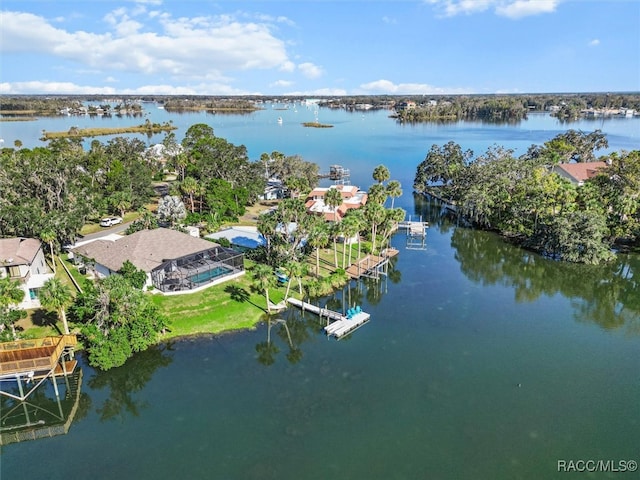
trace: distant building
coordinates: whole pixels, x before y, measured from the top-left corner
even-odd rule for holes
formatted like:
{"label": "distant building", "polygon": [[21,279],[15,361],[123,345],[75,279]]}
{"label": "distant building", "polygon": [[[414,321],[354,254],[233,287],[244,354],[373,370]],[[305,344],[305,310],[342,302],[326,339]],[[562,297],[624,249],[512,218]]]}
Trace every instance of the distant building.
{"label": "distant building", "polygon": [[416,103],[413,101],[402,101],[404,102],[399,102],[396,106],[396,110],[401,111],[412,110],[416,108]]}
{"label": "distant building", "polygon": [[599,170],[606,168],[607,164],[604,162],[599,161],[599,162],[565,163],[559,164],[553,167],[553,171],[562,177],[579,186],[583,185],[585,181],[597,175]]}
{"label": "distant building", "polygon": [[[365,191],[360,191],[357,186],[347,185],[334,185],[327,188],[316,188],[310,192],[305,203],[308,212],[323,216],[326,221],[340,221],[349,209],[363,207],[367,201],[368,195]],[[333,188],[337,189],[340,193],[344,202],[336,209],[334,218],[334,210],[324,203],[324,197],[327,191]]]}
{"label": "distant building", "polygon": [[286,188],[282,181],[278,179],[270,178],[272,179],[267,180],[266,186],[263,194],[259,196],[259,199],[265,201],[276,200],[284,198]]}
{"label": "distant building", "polygon": [[24,299],[17,307],[24,309],[41,307],[38,298],[38,292],[45,282],[54,276],[45,260],[42,244],[39,240],[31,238],[23,238],[15,237],[0,239],[0,278],[8,277],[19,282],[25,293]]}

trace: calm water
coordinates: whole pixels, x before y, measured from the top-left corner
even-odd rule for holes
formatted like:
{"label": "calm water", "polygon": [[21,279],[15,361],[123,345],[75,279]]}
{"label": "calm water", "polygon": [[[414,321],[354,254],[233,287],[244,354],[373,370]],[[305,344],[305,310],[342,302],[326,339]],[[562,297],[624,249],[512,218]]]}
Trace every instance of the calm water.
{"label": "calm water", "polygon": [[[478,124],[398,126],[382,112],[359,114],[320,110],[319,121],[336,125],[333,129],[311,130],[300,127],[293,111],[266,111],[250,116],[189,115],[169,117],[182,128],[202,120],[212,124],[217,135],[248,147],[251,158],[275,150],[317,161],[324,169],[336,162],[352,169],[353,182],[368,187],[373,166],[383,162],[406,187],[400,206],[431,221],[426,250],[406,249],[402,233],[392,239],[400,252],[388,277],[377,283],[355,283],[320,302],[336,309],[359,303],[373,320],[344,341],[327,340],[314,316],[288,310],[282,316],[291,331],[292,347],[281,324],[271,327],[271,343],[267,345],[268,327],[264,324],[254,331],[173,342],[135,357],[123,368],[99,374],[85,364],[80,407],[67,435],[3,446],[0,466],[3,479],[75,478],[356,479],[542,479],[567,477],[557,473],[557,460],[640,460],[640,258],[622,255],[614,264],[596,268],[555,263],[511,247],[490,234],[459,228],[441,218],[439,206],[409,194],[415,169],[432,144],[454,140],[480,154],[493,143],[524,152],[530,144],[548,140],[566,127],[541,114],[517,126],[494,126]],[[603,128],[614,150],[639,148],[640,124],[637,119],[569,125],[587,131]],[[633,474],[596,474],[584,478],[633,478]],[[314,113],[298,108],[299,121],[312,120]],[[0,124],[5,141],[12,143],[5,124]],[[30,146],[26,134],[19,134],[25,146]]]}

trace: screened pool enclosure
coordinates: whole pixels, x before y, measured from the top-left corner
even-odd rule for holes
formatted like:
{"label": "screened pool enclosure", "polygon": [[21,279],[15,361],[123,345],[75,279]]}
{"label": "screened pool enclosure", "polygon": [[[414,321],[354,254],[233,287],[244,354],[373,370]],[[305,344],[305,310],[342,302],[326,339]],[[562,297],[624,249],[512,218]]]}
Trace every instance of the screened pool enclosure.
{"label": "screened pool enclosure", "polygon": [[198,288],[229,276],[243,272],[244,268],[243,255],[231,249],[218,246],[209,249],[175,259],[167,260],[151,271],[151,279],[154,286],[164,292],[186,291]]}

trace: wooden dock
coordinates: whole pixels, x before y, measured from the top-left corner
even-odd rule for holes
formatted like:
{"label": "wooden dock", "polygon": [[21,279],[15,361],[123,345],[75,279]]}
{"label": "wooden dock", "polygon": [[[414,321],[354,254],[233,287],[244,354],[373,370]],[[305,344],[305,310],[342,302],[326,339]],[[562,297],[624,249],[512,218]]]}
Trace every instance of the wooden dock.
{"label": "wooden dock", "polygon": [[355,330],[366,323],[370,320],[370,314],[361,311],[354,314],[350,317],[345,316],[340,313],[308,303],[290,297],[286,300],[291,304],[299,308],[313,312],[321,317],[325,317],[333,321],[323,328],[328,335],[339,339]]}
{"label": "wooden dock", "polygon": [[381,273],[383,274],[387,273],[385,267],[390,258],[398,254],[398,250],[393,248],[387,248],[382,251],[380,256],[368,254],[357,262],[349,266],[346,270],[346,272],[351,279],[357,279],[362,276],[378,278]]}

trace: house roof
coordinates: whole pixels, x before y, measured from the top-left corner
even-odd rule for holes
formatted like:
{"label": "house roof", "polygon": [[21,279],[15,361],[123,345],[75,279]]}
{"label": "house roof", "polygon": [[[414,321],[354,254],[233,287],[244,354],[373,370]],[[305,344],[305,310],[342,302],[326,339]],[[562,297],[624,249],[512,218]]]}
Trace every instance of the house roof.
{"label": "house roof", "polygon": [[556,168],[564,172],[566,176],[578,183],[583,182],[597,175],[598,174],[598,170],[606,167],[606,162],[583,162],[581,163],[562,163],[557,165]]}
{"label": "house roof", "polygon": [[214,248],[217,244],[173,230],[164,228],[149,230],[143,230],[114,241],[106,240],[98,240],[72,249],[73,252],[87,258],[92,259],[113,271],[117,271],[121,269],[124,262],[128,260],[138,268],[148,272],[159,266],[167,260],[175,259],[185,256]]}
{"label": "house roof", "polygon": [[324,194],[331,188],[336,188],[341,194],[343,202],[336,210],[335,220],[340,221],[345,214],[347,210],[354,208],[360,208],[366,204],[368,197],[367,193],[359,190],[357,186],[341,185],[337,185],[327,188],[317,188],[312,191],[307,198],[305,206],[309,212],[321,215],[328,221],[334,221],[334,210],[324,203]]}
{"label": "house roof", "polygon": [[8,238],[0,239],[0,262],[5,266],[30,265],[41,247],[41,242],[39,240],[31,238],[14,237],[12,238]]}

